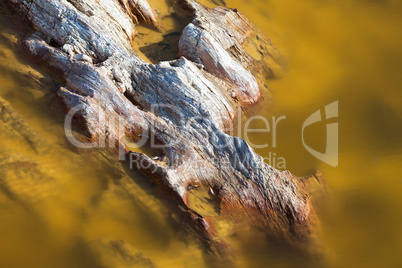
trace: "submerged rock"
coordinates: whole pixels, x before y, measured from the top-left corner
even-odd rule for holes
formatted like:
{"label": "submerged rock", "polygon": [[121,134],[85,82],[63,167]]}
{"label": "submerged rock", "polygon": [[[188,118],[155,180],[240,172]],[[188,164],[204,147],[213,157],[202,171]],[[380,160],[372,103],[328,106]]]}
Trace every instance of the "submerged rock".
{"label": "submerged rock", "polygon": [[4,133],[8,133],[9,136],[12,132],[21,137],[25,139],[28,143],[36,152],[41,154],[46,152],[50,147],[48,143],[42,138],[33,130],[31,128],[25,121],[11,106],[7,101],[0,97],[0,128],[7,128],[12,131],[4,131]]}
{"label": "submerged rock", "polygon": [[89,243],[89,248],[93,251],[96,256],[99,256],[102,267],[115,268],[137,267],[140,268],[152,268],[156,267],[150,259],[146,257],[141,253],[136,251],[128,244],[121,240],[101,240]]}
{"label": "submerged rock", "polygon": [[[131,35],[134,31],[133,8],[142,14],[146,22],[155,20],[145,1],[87,0],[83,1],[38,1],[6,0],[5,3],[19,15],[12,18],[18,22],[22,20],[30,21],[37,33],[21,41],[25,49],[57,78],[61,84],[57,96],[66,113],[75,108],[73,123],[88,134],[92,142],[105,140],[122,147],[126,137],[135,141],[144,140],[150,147],[153,140],[158,147],[158,161],[143,153],[129,153],[130,162],[173,200],[187,229],[202,241],[209,251],[219,256],[226,256],[230,251],[226,243],[217,230],[215,215],[209,208],[206,216],[189,205],[190,185],[202,185],[203,193],[213,197],[217,216],[235,222],[243,222],[261,230],[272,237],[303,247],[312,242],[315,236],[315,215],[306,189],[299,179],[287,171],[277,170],[265,163],[244,140],[224,133],[225,128],[231,125],[239,105],[256,103],[262,94],[256,78],[257,73],[271,72],[272,62],[280,63],[280,55],[272,44],[240,12],[221,7],[214,10],[208,9],[191,0],[181,0],[176,4],[192,21],[183,31],[179,44],[181,58],[173,61],[149,64],[140,59],[130,47]],[[242,46],[248,39],[256,37],[270,50],[263,55],[268,63],[260,64],[265,60],[252,58]],[[107,244],[106,248],[114,248],[120,258],[143,259],[120,251],[124,247],[117,242]],[[90,55],[94,65],[72,60],[74,55]]]}

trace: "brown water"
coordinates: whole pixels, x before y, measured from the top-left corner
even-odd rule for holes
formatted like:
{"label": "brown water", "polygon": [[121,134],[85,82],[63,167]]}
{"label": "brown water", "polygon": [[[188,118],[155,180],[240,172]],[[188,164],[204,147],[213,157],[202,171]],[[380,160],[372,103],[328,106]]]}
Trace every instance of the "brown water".
{"label": "brown water", "polygon": [[[255,150],[263,156],[273,153],[286,160],[286,168],[299,176],[307,175],[317,168],[325,175],[330,192],[328,198],[317,204],[317,209],[326,259],[325,267],[402,267],[402,233],[402,179],[399,166],[402,160],[402,94],[401,89],[402,4],[398,1],[258,1],[229,0],[227,6],[236,7],[248,16],[273,40],[288,59],[288,71],[282,78],[268,81],[273,95],[273,106],[267,107],[267,98],[257,113],[266,117],[286,115],[286,119],[278,123],[276,148],[272,148],[272,134],[251,134],[250,139],[255,143],[268,143],[270,148]],[[133,175],[119,165],[113,168],[99,160],[102,154],[79,153],[65,141],[61,121],[50,115],[50,107],[56,88],[50,81],[44,79],[44,88],[27,83],[17,78],[14,70],[29,71],[40,78],[44,76],[26,65],[20,59],[16,59],[7,42],[1,38],[0,51],[0,96],[7,100],[35,131],[41,134],[51,146],[47,153],[39,155],[20,137],[12,136],[1,128],[0,137],[0,163],[8,155],[12,161],[36,162],[46,183],[30,183],[30,173],[20,173],[15,169],[1,174],[3,182],[0,194],[0,267],[101,267],[106,263],[113,263],[112,267],[125,267],[123,262],[112,257],[99,258],[92,246],[102,239],[123,240],[159,267],[205,267],[201,249],[195,241],[184,239],[171,223],[169,212],[151,184],[137,174]],[[301,144],[301,127],[305,119],[315,111],[336,100],[339,100],[339,148],[339,166],[332,167],[311,156]],[[237,251],[237,261],[241,267],[310,267],[318,264],[289,249],[269,244],[261,234],[244,230],[230,240]],[[325,124],[310,126],[305,132],[307,144],[318,151],[325,151]],[[146,46],[163,41],[163,36],[156,34],[154,43],[144,38],[149,29],[142,29],[144,40],[139,46]],[[165,31],[176,32],[173,19]],[[17,193],[17,199],[3,190],[7,187]],[[132,182],[127,175],[136,178]]]}

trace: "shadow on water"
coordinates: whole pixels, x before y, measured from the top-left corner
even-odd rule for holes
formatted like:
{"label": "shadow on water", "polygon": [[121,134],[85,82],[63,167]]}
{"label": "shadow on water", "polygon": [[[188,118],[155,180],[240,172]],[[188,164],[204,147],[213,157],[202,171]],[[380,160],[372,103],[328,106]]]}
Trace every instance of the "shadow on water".
{"label": "shadow on water", "polygon": [[178,52],[178,44],[181,32],[174,32],[168,33],[163,35],[163,40],[159,42],[147,45],[139,48],[140,51],[149,59],[150,59],[151,63],[158,63],[161,61],[167,61],[175,59]]}

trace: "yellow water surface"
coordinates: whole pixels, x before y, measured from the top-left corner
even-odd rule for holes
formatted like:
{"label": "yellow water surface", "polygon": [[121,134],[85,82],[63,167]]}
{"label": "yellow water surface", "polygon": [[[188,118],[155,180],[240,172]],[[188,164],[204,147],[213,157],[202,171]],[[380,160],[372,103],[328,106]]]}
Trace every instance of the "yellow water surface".
{"label": "yellow water surface", "polygon": [[[324,174],[328,185],[328,197],[316,204],[325,261],[311,259],[285,246],[270,243],[262,234],[248,230],[241,230],[229,240],[236,251],[236,262],[241,267],[402,267],[402,180],[400,165],[402,161],[402,96],[401,86],[402,56],[402,4],[399,0],[366,1],[270,0],[227,0],[227,5],[240,10],[270,37],[287,59],[287,72],[280,78],[267,80],[273,97],[272,101],[266,97],[254,114],[269,118],[287,116],[278,124],[276,147],[272,142],[272,133],[250,133],[250,140],[255,144],[268,143],[269,147],[255,150],[264,157],[275,154],[276,159],[283,158],[287,169],[298,176],[305,176],[318,169]],[[23,137],[17,135],[0,121],[0,267],[75,267],[129,267],[125,259],[118,255],[100,254],[104,241],[125,241],[133,254],[138,254],[158,267],[206,267],[201,247],[182,233],[171,221],[173,216],[155,187],[144,178],[127,169],[124,163],[111,164],[116,158],[103,151],[87,152],[78,151],[65,140],[62,120],[51,109],[57,85],[17,56],[13,49],[13,31],[2,19],[0,45],[0,94],[50,147],[39,154]],[[334,168],[310,155],[303,146],[301,136],[302,125],[307,116],[335,101],[339,102],[339,117],[330,120],[339,124],[339,164]],[[152,43],[158,47],[173,46],[180,25],[168,16],[173,10],[164,10],[166,2],[155,0],[151,2],[166,23],[166,28],[159,34],[145,27],[139,28],[139,38],[134,45],[143,56],[153,61],[175,56],[152,54]],[[305,142],[318,151],[325,152],[325,121],[305,129]],[[20,77],[28,72],[40,80],[41,84],[30,83]]]}
{"label": "yellow water surface", "polygon": [[[402,153],[402,12],[402,1],[353,1],[277,0],[268,1],[258,0],[247,1],[229,0],[228,6],[237,7],[268,35],[287,58],[287,72],[282,78],[268,81],[273,95],[273,106],[263,105],[257,114],[268,118],[286,116],[277,126],[277,145],[273,148],[271,133],[250,134],[250,139],[256,144],[268,143],[270,147],[255,150],[266,158],[271,153],[286,160],[286,169],[299,176],[305,176],[317,169],[323,173],[328,183],[329,193],[327,200],[320,201],[317,208],[327,259],[326,265],[330,267],[402,267],[402,177],[401,173]],[[315,158],[303,147],[301,135],[303,122],[313,113],[338,100],[340,117],[305,128],[305,142],[317,151],[325,152],[325,123],[339,122],[339,165],[333,167]],[[243,263],[248,267],[311,267],[313,264],[286,250],[279,250],[257,237],[243,244]]]}

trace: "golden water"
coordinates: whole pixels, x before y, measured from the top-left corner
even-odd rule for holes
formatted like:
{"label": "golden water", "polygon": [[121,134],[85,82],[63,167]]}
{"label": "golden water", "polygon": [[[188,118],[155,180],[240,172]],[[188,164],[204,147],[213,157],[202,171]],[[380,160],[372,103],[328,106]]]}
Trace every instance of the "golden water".
{"label": "golden water", "polygon": [[[317,207],[327,267],[402,267],[402,231],[402,178],[399,166],[402,161],[402,94],[401,90],[402,40],[402,4],[399,0],[389,1],[292,1],[288,0],[258,1],[227,0],[229,7],[236,7],[244,13],[274,41],[288,60],[288,71],[282,78],[268,81],[273,95],[273,105],[268,107],[266,99],[257,113],[266,117],[286,115],[286,119],[278,123],[277,148],[255,149],[263,156],[273,153],[286,160],[286,168],[298,176],[308,175],[317,168],[325,175],[330,193]],[[9,155],[13,161],[22,160],[37,163],[42,173],[53,179],[45,184],[27,184],[29,180],[9,185],[20,197],[13,199],[2,190],[0,194],[0,267],[102,267],[101,259],[89,248],[100,239],[123,240],[152,261],[159,267],[205,267],[201,249],[196,242],[185,240],[170,222],[168,210],[157,195],[154,187],[136,173],[133,182],[116,174],[115,169],[96,163],[98,155],[78,154],[65,139],[61,121],[50,115],[49,109],[56,87],[49,82],[45,88],[38,88],[16,79],[11,70],[36,72],[17,59],[7,43],[2,41],[0,48],[0,96],[7,100],[27,121],[30,126],[47,140],[51,147],[47,153],[38,155],[20,138],[0,132],[0,159]],[[339,166],[332,167],[314,158],[303,147],[301,139],[301,127],[304,120],[315,111],[336,100],[339,102]],[[258,233],[243,231],[231,239],[240,267],[313,267],[316,263],[288,249],[270,244]],[[306,143],[315,149],[325,151],[325,123],[305,129]],[[272,144],[270,134],[250,134],[251,142]],[[22,178],[16,171],[1,175],[9,181],[18,181]],[[125,192],[116,190],[119,183],[130,189]],[[175,26],[173,21],[165,30],[174,32]],[[155,43],[160,42],[163,37],[155,35]],[[149,45],[150,41],[145,39],[139,46]],[[8,32],[4,24],[2,32]]]}
{"label": "golden water", "polygon": [[[273,95],[273,107],[265,107],[258,113],[268,117],[286,115],[286,119],[278,123],[277,147],[257,150],[261,155],[266,156],[270,151],[286,159],[286,167],[296,175],[307,175],[317,168],[324,173],[330,190],[329,200],[317,208],[321,224],[322,237],[328,256],[328,265],[332,267],[402,267],[402,231],[402,178],[400,166],[402,159],[402,93],[401,89],[402,45],[402,3],[398,1],[250,1],[230,0],[229,6],[238,7],[273,40],[288,59],[288,72],[280,79],[269,82]],[[304,120],[315,111],[336,100],[339,102],[339,166],[332,167],[314,158],[302,147],[301,130]],[[250,239],[244,246],[244,263],[255,264],[267,263],[266,267],[293,267],[302,261],[288,252],[278,251]],[[306,144],[321,152],[325,151],[325,123],[306,128]],[[256,134],[250,138],[257,143],[270,142],[271,137]]]}

